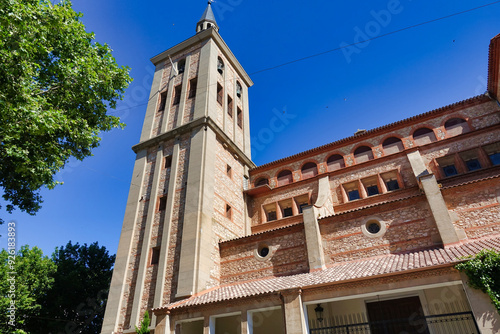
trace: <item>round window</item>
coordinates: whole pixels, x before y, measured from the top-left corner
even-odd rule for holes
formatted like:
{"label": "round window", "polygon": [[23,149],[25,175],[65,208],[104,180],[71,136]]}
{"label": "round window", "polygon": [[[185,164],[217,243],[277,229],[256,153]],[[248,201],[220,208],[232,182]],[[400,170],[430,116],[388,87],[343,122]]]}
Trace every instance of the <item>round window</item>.
{"label": "round window", "polygon": [[366,227],[368,232],[373,234],[377,234],[381,229],[380,224],[378,222],[370,221],[372,222],[368,222]]}
{"label": "round window", "polygon": [[361,226],[361,229],[364,235],[370,238],[375,238],[382,237],[385,233],[387,229],[386,224],[384,221],[377,217],[370,217],[365,220],[364,221]]}
{"label": "round window", "polygon": [[257,260],[261,261],[265,261],[271,258],[271,250],[267,244],[265,243],[260,243],[254,251],[254,255]]}
{"label": "round window", "polygon": [[269,248],[265,246],[259,249],[259,255],[262,257],[266,257],[269,253]]}

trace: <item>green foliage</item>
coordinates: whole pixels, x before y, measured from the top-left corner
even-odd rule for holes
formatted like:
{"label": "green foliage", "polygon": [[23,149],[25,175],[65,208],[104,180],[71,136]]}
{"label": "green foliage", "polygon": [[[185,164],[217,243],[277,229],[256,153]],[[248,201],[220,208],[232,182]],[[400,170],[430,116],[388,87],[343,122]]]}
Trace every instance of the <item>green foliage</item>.
{"label": "green foliage", "polygon": [[83,15],[74,11],[69,0],[63,0],[55,5],[49,0],[0,0],[0,162],[0,184],[8,213],[16,207],[32,215],[38,211],[42,202],[39,190],[43,185],[51,189],[59,183],[53,177],[71,157],[81,160],[91,155],[91,150],[100,144],[99,132],[123,126],[117,117],[106,114],[108,108],[115,108],[117,100],[122,99],[124,91],[131,80],[128,68],[118,66],[108,45],[95,42],[93,33],[87,33],[80,19]]}
{"label": "green foliage", "polygon": [[139,334],[149,334],[150,332],[149,328],[148,330],[150,324],[150,320],[148,311],[146,311],[144,315],[144,317],[141,323],[141,325],[139,329],[136,325],[135,327],[136,333]]}
{"label": "green foliage", "polygon": [[79,245],[78,243],[73,245],[70,241],[66,246],[56,249],[52,256],[52,260],[57,267],[57,272],[53,275],[54,279],[53,287],[48,292],[46,296],[41,302],[42,308],[40,317],[32,319],[28,325],[29,332],[33,334],[38,333],[42,334],[49,333],[74,333],[91,334],[100,333],[105,309],[115,256],[109,254],[104,246],[100,247],[96,242],[87,247],[87,244]]}
{"label": "green foliage", "polygon": [[[54,282],[54,278],[52,276],[56,270],[56,265],[47,256],[43,256],[43,252],[39,248],[35,247],[29,250],[29,246],[22,246],[13,259],[13,255],[6,250],[0,252],[0,332],[3,333],[24,333],[27,325],[27,321],[31,318],[39,316],[42,307],[39,301],[44,298]],[[9,310],[11,300],[15,301],[15,330],[9,323]]]}
{"label": "green foliage", "polygon": [[482,250],[479,254],[467,261],[456,265],[456,269],[457,269],[465,273],[469,279],[469,285],[474,288],[479,289],[488,294],[497,310],[500,314],[500,253],[498,253],[493,250]]}

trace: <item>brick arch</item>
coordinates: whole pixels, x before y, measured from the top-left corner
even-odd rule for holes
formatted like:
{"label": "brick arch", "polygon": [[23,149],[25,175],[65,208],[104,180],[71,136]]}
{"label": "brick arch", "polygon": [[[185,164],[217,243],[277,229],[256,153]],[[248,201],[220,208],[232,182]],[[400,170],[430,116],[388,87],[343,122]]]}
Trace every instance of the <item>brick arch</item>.
{"label": "brick arch", "polygon": [[[366,142],[357,145],[352,149],[351,153],[354,159],[355,164],[361,163],[364,162],[375,159],[375,157],[373,151],[374,147],[370,144]],[[367,147],[367,148],[371,149],[364,152],[367,152],[366,157],[361,156],[359,152],[357,158],[355,152],[361,148],[363,147]]]}
{"label": "brick arch", "polygon": [[[346,165],[345,160],[345,155],[343,154],[339,151],[334,151],[326,156],[324,160],[324,162],[326,166],[328,172],[340,169],[345,168]],[[342,158],[342,162],[339,166],[339,168],[335,168],[335,167],[331,169],[328,165],[328,160],[334,156],[339,156]]]}
{"label": "brick arch", "polygon": [[271,177],[267,174],[262,174],[255,177],[253,178],[253,182],[252,182],[254,187],[256,187],[259,180],[266,179],[268,183],[266,184],[270,185],[271,181]]}
{"label": "brick arch", "polygon": [[[441,128],[444,129],[445,133],[446,133],[446,137],[451,137],[468,132],[472,131],[473,129],[472,124],[471,126],[470,118],[459,114],[457,115],[449,115],[449,117],[444,118],[441,124]],[[461,119],[466,123],[461,126],[455,126],[450,128],[446,128],[446,123],[454,119]]]}
{"label": "brick arch", "polygon": [[[283,168],[276,173],[276,180],[277,186],[281,186],[293,183],[293,171],[289,168]],[[284,176],[283,175],[280,182],[280,174],[281,174],[286,171],[287,171],[290,173],[286,175],[286,180]],[[289,178],[288,176],[289,174]]]}
{"label": "brick arch", "polygon": [[[403,141],[404,137],[398,134],[392,133],[391,133],[382,138],[379,145],[381,148],[384,154],[384,156],[392,154],[397,153],[404,150],[405,146]],[[384,143],[391,138],[395,138],[400,140],[401,146],[398,146],[397,150],[392,148],[393,147],[388,148],[384,147]]]}
{"label": "brick arch", "polygon": [[[425,145],[429,143],[434,142],[439,140],[437,134],[436,128],[432,125],[425,123],[427,124],[419,124],[413,127],[412,128],[410,134],[411,138],[415,145],[420,146]],[[414,133],[423,128],[425,128],[430,129],[434,137],[434,140],[431,139],[427,140],[416,140],[414,136]]]}
{"label": "brick arch", "polygon": [[[307,179],[315,176],[319,174],[319,164],[317,161],[313,160],[307,160],[303,162],[300,168],[301,180]],[[304,166],[308,165],[308,164],[312,166],[313,163],[315,167],[315,172],[313,167],[309,168],[306,170],[304,170]]]}

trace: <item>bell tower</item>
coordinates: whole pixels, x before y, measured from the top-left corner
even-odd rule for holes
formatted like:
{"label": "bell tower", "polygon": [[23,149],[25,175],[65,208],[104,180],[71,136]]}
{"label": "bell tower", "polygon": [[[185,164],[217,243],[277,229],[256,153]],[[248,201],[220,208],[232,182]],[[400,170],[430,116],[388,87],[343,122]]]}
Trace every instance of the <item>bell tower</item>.
{"label": "bell tower", "polygon": [[[253,167],[250,151],[248,89],[253,83],[219,34],[210,2],[196,26],[196,35],[150,59],[156,68],[140,140],[133,148],[136,157],[116,260],[101,334],[133,333],[146,311],[192,295],[218,285],[220,280],[220,268],[219,241],[249,235],[250,221],[244,191],[249,169]],[[151,329],[156,325],[153,318]]]}

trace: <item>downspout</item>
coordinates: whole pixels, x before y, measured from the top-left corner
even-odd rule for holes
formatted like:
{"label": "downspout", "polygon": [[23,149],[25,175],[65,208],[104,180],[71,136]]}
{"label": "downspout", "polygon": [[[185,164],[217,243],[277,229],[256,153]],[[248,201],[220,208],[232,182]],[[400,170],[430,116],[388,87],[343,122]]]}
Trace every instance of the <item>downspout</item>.
{"label": "downspout", "polygon": [[278,292],[279,298],[281,300],[282,308],[282,318],[283,322],[284,334],[287,334],[286,323],[285,307],[285,303],[284,298],[281,292]]}

